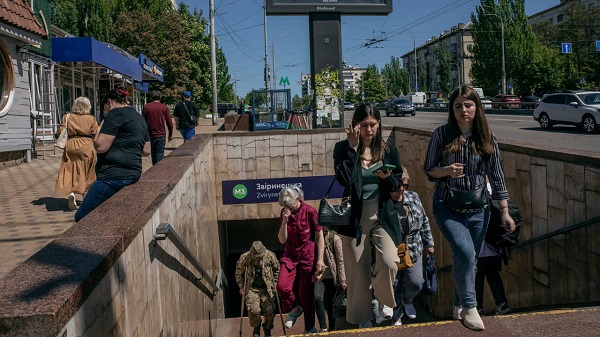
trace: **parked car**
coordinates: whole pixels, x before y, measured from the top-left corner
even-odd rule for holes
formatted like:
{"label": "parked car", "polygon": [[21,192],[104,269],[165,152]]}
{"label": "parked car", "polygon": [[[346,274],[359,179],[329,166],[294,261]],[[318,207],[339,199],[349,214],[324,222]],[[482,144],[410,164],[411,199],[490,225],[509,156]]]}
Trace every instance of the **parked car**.
{"label": "parked car", "polygon": [[412,103],[407,100],[402,98],[399,98],[392,101],[387,107],[386,112],[386,116],[394,115],[395,116],[403,116],[408,113],[415,117],[416,112],[415,107]]}
{"label": "parked car", "polygon": [[[520,108],[520,102],[521,102],[519,97],[515,95],[496,95],[492,100],[492,108],[495,109],[509,109],[513,108],[518,109]],[[495,103],[502,103],[500,104],[493,104]]]}
{"label": "parked car", "polygon": [[378,103],[377,108],[381,111],[386,110],[389,104],[392,99],[382,99],[384,100],[380,100],[379,105]]}
{"label": "parked car", "polygon": [[354,110],[355,108],[355,107],[354,103],[350,102],[346,102],[342,103],[344,104],[344,110]]}
{"label": "parked car", "polygon": [[448,102],[446,100],[439,98],[435,98],[430,101],[430,106],[437,108],[445,108],[448,106]]}
{"label": "parked car", "polygon": [[486,96],[480,98],[484,109],[492,109],[492,99],[490,97]]}
{"label": "parked car", "polygon": [[600,130],[597,123],[600,119],[600,92],[596,91],[582,91],[578,92],[569,92],[549,94],[543,97],[534,110],[533,115],[534,119],[539,122],[542,129],[550,129],[554,125],[559,124],[574,125],[588,133],[592,133]]}
{"label": "parked car", "polygon": [[[217,103],[217,107],[218,107],[217,111],[220,118],[224,116],[228,113],[230,112],[237,113],[237,106],[233,103]],[[209,106],[209,110],[212,114],[212,106],[213,105]]]}
{"label": "parked car", "polygon": [[522,96],[521,99],[521,108],[527,109],[528,108],[535,108],[535,107],[540,100],[540,98],[536,96],[532,95],[528,96]]}

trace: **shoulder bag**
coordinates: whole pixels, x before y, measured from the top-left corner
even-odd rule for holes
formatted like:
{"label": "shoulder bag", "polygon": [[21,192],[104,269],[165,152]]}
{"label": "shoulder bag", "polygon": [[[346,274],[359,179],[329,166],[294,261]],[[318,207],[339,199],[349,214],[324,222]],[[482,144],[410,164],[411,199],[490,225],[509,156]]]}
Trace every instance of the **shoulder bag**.
{"label": "shoulder bag", "polygon": [[424,277],[423,292],[428,295],[432,296],[436,295],[437,291],[438,285],[437,273],[435,265],[435,260],[434,256],[430,254],[427,258],[424,269],[423,268]]}
{"label": "shoulder bag", "polygon": [[[467,190],[463,191],[451,188],[446,181],[446,185],[448,190],[448,206],[458,213],[463,213],[467,214],[480,212],[484,210],[488,207],[488,201],[489,197],[486,184],[484,184],[479,188],[470,191],[471,184],[468,176],[466,174]],[[484,172],[487,175],[487,158],[483,158]],[[467,147],[463,145],[465,154],[465,158],[467,158]]]}
{"label": "shoulder bag", "polygon": [[66,114],[65,122],[65,126],[63,130],[61,132],[55,143],[55,147],[63,149],[65,148],[68,140],[68,121],[70,116],[70,112],[69,114]]}
{"label": "shoulder bag", "polygon": [[413,263],[410,256],[409,252],[408,241],[409,227],[408,208],[406,205],[404,206],[406,213],[407,224],[405,234],[405,239],[403,243],[399,244],[397,248],[397,252],[399,260],[400,261],[396,263],[399,271],[405,269],[413,267]]}
{"label": "shoulder bag", "polygon": [[340,205],[331,205],[327,199],[330,192],[335,182],[335,177],[334,177],[324,197],[321,199],[318,212],[318,222],[320,226],[327,226],[334,230],[342,226],[348,226],[351,212],[350,197],[344,198]]}
{"label": "shoulder bag", "polygon": [[185,101],[180,102],[182,103],[190,119],[191,123],[195,126],[197,123],[197,116],[195,115],[190,114],[189,110]]}

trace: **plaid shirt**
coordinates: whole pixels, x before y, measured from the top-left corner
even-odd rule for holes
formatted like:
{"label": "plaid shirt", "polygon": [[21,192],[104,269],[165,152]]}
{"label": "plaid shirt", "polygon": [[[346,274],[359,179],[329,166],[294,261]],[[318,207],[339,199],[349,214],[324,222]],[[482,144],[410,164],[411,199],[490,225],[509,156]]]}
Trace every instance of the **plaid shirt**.
{"label": "plaid shirt", "polygon": [[403,204],[401,208],[397,203],[396,207],[401,215],[405,215],[404,205],[408,206],[408,222],[409,224],[408,243],[411,259],[414,261],[422,256],[423,246],[428,247],[434,247],[434,242],[430,227],[429,221],[419,197],[417,193],[413,191],[404,191],[403,196]]}

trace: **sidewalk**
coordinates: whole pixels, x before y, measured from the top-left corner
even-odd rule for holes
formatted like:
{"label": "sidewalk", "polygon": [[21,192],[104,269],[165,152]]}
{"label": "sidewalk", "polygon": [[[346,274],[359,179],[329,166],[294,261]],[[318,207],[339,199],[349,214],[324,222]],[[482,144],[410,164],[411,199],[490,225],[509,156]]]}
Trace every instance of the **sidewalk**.
{"label": "sidewalk", "polygon": [[[48,155],[53,153],[53,145],[47,144],[46,159],[35,159],[31,162],[9,167],[0,171],[0,211],[3,216],[0,219],[0,279],[19,264],[27,259],[64,232],[74,224],[74,211],[69,211],[67,196],[55,195],[55,183],[62,156],[62,150],[56,150],[57,156]],[[216,132],[223,122],[221,118],[217,126],[213,126],[210,119],[201,119],[196,133],[211,133]],[[165,156],[184,143],[179,131],[174,129],[173,140],[167,143]],[[150,157],[144,157],[143,162],[143,172],[152,167]]]}

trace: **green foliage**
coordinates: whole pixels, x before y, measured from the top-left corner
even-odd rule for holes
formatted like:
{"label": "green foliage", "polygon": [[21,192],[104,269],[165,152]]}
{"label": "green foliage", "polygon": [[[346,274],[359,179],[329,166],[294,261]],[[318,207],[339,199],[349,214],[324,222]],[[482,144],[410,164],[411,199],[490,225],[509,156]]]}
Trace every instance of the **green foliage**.
{"label": "green foliage", "polygon": [[362,81],[361,79],[360,84],[365,95],[364,102],[372,101],[378,101],[386,96],[386,90],[384,84],[382,83],[380,75],[377,67],[373,64],[368,66],[362,76]]}
{"label": "green foliage", "polygon": [[392,56],[389,63],[385,64],[381,72],[383,82],[387,90],[386,91],[384,97],[386,97],[390,94],[397,97],[401,96],[405,93],[409,92],[408,73],[405,69],[403,69],[400,63],[400,58]]}
{"label": "green foliage", "polygon": [[567,76],[565,60],[558,50],[544,46],[540,44],[536,44],[534,48],[533,56],[530,62],[524,68],[523,79],[519,84],[520,92],[526,94],[535,93],[539,95],[544,93],[566,89],[565,85]]}
{"label": "green foliage", "polygon": [[424,92],[428,91],[428,87],[427,82],[428,77],[427,70],[425,62],[421,62],[418,66],[418,84],[419,86],[418,91]]}
{"label": "green foliage", "polygon": [[302,98],[297,94],[295,94],[292,98],[292,108],[295,109],[300,109],[304,108],[302,101]]}
{"label": "green foliage", "polygon": [[347,102],[357,103],[361,101],[361,97],[360,94],[357,94],[353,91],[355,90],[350,90],[346,92],[345,96],[344,101]]}
{"label": "green foliage", "polygon": [[475,85],[483,88],[484,92],[496,92],[498,87],[501,83],[502,63],[502,22],[504,25],[505,64],[507,83],[512,80],[515,92],[521,92],[520,84],[527,80],[523,76],[525,68],[531,60],[534,46],[534,36],[528,23],[524,7],[524,0],[501,0],[497,3],[493,0],[481,0],[481,6],[476,6],[476,12],[470,16],[473,23],[472,32],[474,43],[470,49],[473,54],[473,62],[471,72]]}
{"label": "green foliage", "polygon": [[444,93],[449,94],[452,89],[451,77],[450,66],[450,55],[441,43],[438,43],[434,48],[434,52],[438,60],[438,65],[437,72],[439,79],[439,85],[441,89]]}

